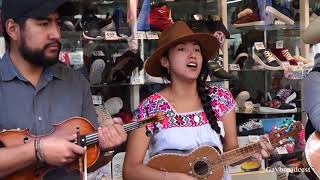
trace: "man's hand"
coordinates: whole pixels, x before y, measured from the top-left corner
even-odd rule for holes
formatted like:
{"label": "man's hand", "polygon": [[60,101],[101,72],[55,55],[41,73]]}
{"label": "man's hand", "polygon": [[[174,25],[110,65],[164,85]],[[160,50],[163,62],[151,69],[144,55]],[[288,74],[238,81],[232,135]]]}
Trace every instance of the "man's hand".
{"label": "man's hand", "polygon": [[115,124],[104,127],[99,127],[98,130],[99,143],[101,150],[111,150],[125,142],[127,138],[127,135],[122,125],[122,120],[119,118],[113,118],[114,123]]}
{"label": "man's hand", "polygon": [[58,166],[62,166],[66,164],[70,163],[79,158],[79,155],[83,155],[85,153],[85,149],[82,147],[71,142],[69,142],[76,139],[76,135],[72,135],[74,136],[68,137],[65,139],[53,137],[48,136],[50,137],[41,138],[41,146],[40,151],[44,152],[43,153],[44,158],[43,160],[47,163],[51,165]]}

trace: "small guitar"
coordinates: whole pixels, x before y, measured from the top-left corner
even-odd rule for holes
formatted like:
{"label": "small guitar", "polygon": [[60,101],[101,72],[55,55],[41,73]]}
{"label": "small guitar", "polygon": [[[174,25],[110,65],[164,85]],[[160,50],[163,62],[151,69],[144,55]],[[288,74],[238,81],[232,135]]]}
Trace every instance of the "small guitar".
{"label": "small guitar", "polygon": [[[88,168],[92,166],[96,162],[99,157],[100,153],[100,149],[98,143],[98,134],[95,129],[91,122],[84,118],[80,117],[74,117],[64,121],[60,124],[54,125],[54,131],[47,135],[41,136],[42,137],[48,136],[59,137],[63,137],[70,136],[74,134],[79,134],[79,137],[73,142],[83,147],[87,147],[86,159],[87,159],[86,163]],[[5,130],[0,133],[0,148],[5,147],[12,147],[32,142],[38,137],[31,134],[28,129],[21,130],[17,129],[18,130]],[[41,164],[41,166],[32,165],[25,168],[13,174],[6,177],[5,180],[41,180],[45,174],[57,167],[50,166],[46,164]],[[164,121],[165,115],[159,113],[155,116],[149,117],[140,121],[134,122],[127,124],[122,125],[127,133],[131,131],[147,125],[152,124]],[[67,169],[74,170],[79,170],[79,163],[80,162],[76,161],[66,166]]]}
{"label": "small guitar", "polygon": [[[224,167],[250,157],[256,153],[260,152],[261,148],[259,143],[253,143],[241,148],[238,148],[221,154],[218,149],[210,146],[202,146],[194,150],[190,153],[186,154],[172,153],[165,153],[156,155],[151,158],[147,165],[150,167],[163,171],[184,173],[202,180],[207,179],[213,180],[214,179],[222,179],[224,172]],[[272,132],[269,136],[270,143],[274,147],[282,146],[284,144],[279,141],[288,137],[298,137],[298,133],[302,130],[302,126],[301,122],[295,122],[288,127]]]}
{"label": "small guitar", "polygon": [[305,167],[307,168],[311,168],[312,170],[311,172],[307,172],[306,175],[313,180],[316,179],[320,179],[320,165],[319,161],[320,157],[320,132],[318,132],[316,131],[310,135],[306,143],[305,150],[305,160],[306,160],[308,164],[304,164]]}

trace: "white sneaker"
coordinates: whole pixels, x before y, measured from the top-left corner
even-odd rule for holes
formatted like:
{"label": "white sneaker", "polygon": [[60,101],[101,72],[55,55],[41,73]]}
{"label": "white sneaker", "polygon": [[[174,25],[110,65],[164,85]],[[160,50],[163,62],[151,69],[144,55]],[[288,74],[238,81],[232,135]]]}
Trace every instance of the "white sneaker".
{"label": "white sneaker", "polygon": [[261,128],[263,127],[262,122],[261,120],[256,121],[258,120],[256,119],[251,119],[251,120],[245,123],[240,125],[239,127],[239,131],[241,132],[248,131]]}
{"label": "white sneaker", "polygon": [[120,111],[123,107],[123,102],[121,98],[119,97],[113,97],[109,99],[104,103],[104,108],[111,114],[109,115],[114,115],[120,112]]}
{"label": "white sneaker", "polygon": [[95,84],[100,84],[102,80],[102,74],[105,67],[105,63],[103,59],[95,59],[90,68],[89,80],[92,85]]}
{"label": "white sneaker", "polygon": [[247,101],[250,97],[250,95],[248,91],[243,91],[241,92],[237,95],[237,96],[235,100],[237,105],[239,109],[244,108],[245,108],[245,101]]}

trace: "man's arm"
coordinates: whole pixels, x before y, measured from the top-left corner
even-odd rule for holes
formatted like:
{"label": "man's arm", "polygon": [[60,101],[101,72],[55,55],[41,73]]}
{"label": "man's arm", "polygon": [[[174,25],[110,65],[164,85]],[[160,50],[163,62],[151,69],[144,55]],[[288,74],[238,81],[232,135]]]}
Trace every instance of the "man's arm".
{"label": "man's arm", "polygon": [[12,147],[0,148],[0,162],[3,162],[1,163],[0,164],[0,178],[2,178],[6,176],[24,168],[36,162],[35,150],[33,142],[26,144]]}
{"label": "man's arm", "polygon": [[304,105],[305,109],[314,128],[319,131],[320,129],[320,81],[320,72],[312,72],[304,79],[303,88],[303,92],[302,96],[304,99]]}

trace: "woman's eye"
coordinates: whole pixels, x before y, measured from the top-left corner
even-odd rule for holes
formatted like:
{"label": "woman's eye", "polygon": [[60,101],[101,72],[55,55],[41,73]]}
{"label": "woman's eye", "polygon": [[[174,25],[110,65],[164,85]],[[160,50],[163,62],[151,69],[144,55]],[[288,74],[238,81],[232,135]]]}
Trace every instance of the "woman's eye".
{"label": "woman's eye", "polygon": [[46,22],[43,22],[39,24],[39,25],[44,27],[48,25],[50,23]]}
{"label": "woman's eye", "polygon": [[178,51],[184,51],[186,49],[184,48],[178,48]]}
{"label": "woman's eye", "polygon": [[195,49],[195,52],[200,52],[202,50],[199,49]]}

